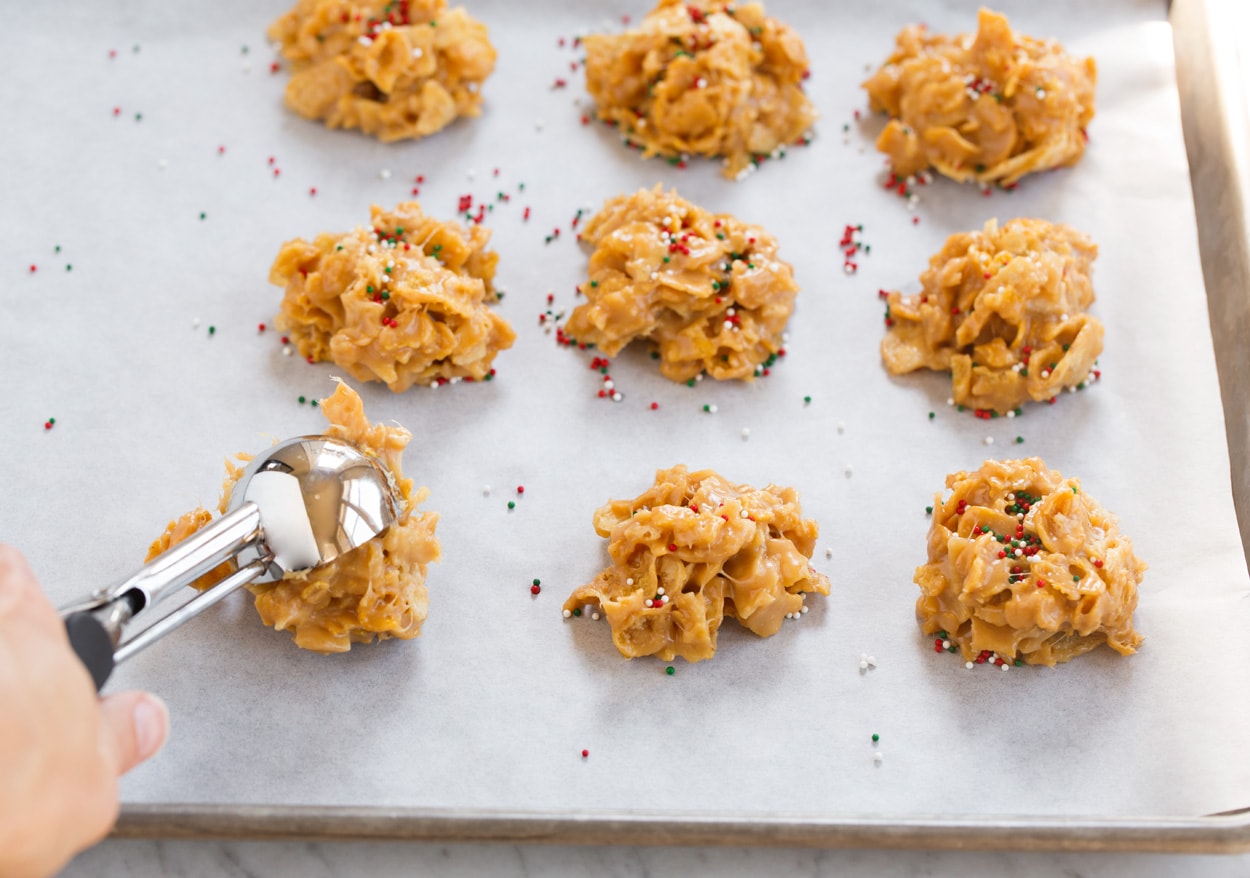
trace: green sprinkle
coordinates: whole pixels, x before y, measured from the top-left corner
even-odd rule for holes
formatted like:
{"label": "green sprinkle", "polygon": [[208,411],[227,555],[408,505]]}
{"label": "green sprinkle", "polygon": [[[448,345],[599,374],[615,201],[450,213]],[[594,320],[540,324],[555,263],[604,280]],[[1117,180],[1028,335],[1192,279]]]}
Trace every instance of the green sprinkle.
{"label": "green sprinkle", "polygon": [[1023,436],[1017,436],[1015,440],[1016,444],[1023,444],[1025,440]]}
{"label": "green sprinkle", "polygon": [[1023,661],[1018,658],[1013,661],[1013,665],[1016,667],[1020,667],[1023,665]]}
{"label": "green sprinkle", "polygon": [[310,400],[310,404],[312,407],[316,407],[320,404],[318,400],[314,398],[314,399]]}
{"label": "green sprinkle", "polygon": [[667,263],[666,264],[670,262],[670,257],[664,255],[663,259],[663,263]]}
{"label": "green sprinkle", "polygon": [[202,221],[206,219],[206,212],[200,212],[199,217],[200,220]]}
{"label": "green sprinkle", "polygon": [[388,266],[384,268],[385,273],[390,274],[392,271],[392,267]]}
{"label": "green sprinkle", "polygon": [[695,385],[696,381],[692,378],[693,379],[689,379],[686,383],[687,386],[693,388]]}
{"label": "green sprinkle", "polygon": [[805,405],[809,405],[812,400],[812,398],[809,394],[809,396],[804,396],[803,400]]}
{"label": "green sprinkle", "polygon": [[926,506],[925,509],[926,515],[931,515],[933,511],[933,507],[931,506]]}
{"label": "green sprinkle", "polygon": [[515,509],[516,503],[515,505],[515,501],[514,501],[509,500],[507,504],[507,508],[510,510]]}
{"label": "green sprinkle", "polygon": [[72,271],[72,264],[67,264],[66,266],[66,270],[67,272]]}
{"label": "green sprinkle", "polygon": [[302,395],[298,397],[298,401],[300,404],[304,404],[306,402],[306,398]]}
{"label": "green sprinkle", "polygon": [[702,411],[710,413],[710,405],[706,404],[702,407]]}
{"label": "green sprinkle", "polygon": [[343,249],[343,244],[342,246],[341,244],[336,246],[336,251],[342,251]]}
{"label": "green sprinkle", "polygon": [[61,247],[59,244],[54,246],[54,253],[60,253],[61,251]]}
{"label": "green sprinkle", "polygon": [[142,120],[142,114],[140,113],[136,113],[135,116],[135,121],[138,122]]}
{"label": "green sprinkle", "polygon": [[394,234],[397,236],[403,234],[404,230],[402,226],[397,226]]}
{"label": "green sprinkle", "polygon": [[380,294],[381,299],[385,301],[390,299],[390,293],[385,291]]}
{"label": "green sprinkle", "polygon": [[581,616],[582,612],[581,608],[576,608],[571,612],[575,616]]}
{"label": "green sprinkle", "polygon": [[532,585],[537,586],[541,585],[540,579],[536,578],[532,580]]}
{"label": "green sprinkle", "polygon": [[54,417],[50,418],[49,418],[48,422],[53,425],[56,423],[56,419]]}
{"label": "green sprinkle", "polygon": [[673,676],[675,673],[675,667],[670,665],[666,667],[665,672],[669,676]]}
{"label": "green sprinkle", "polygon": [[935,419],[936,415],[934,411],[930,411],[928,414],[928,418],[931,420]]}
{"label": "green sprinkle", "polygon": [[210,325],[208,328],[208,332],[210,336],[215,334],[215,326]]}
{"label": "green sprinkle", "polygon": [[880,739],[880,735],[876,733],[872,733],[871,740],[875,743],[877,743]]}
{"label": "green sprinkle", "polygon": [[374,291],[374,287],[371,285],[367,285],[366,290],[368,294],[372,294]]}
{"label": "green sprinkle", "polygon": [[435,27],[438,25],[437,24],[436,20],[431,20],[429,23],[430,27]]}

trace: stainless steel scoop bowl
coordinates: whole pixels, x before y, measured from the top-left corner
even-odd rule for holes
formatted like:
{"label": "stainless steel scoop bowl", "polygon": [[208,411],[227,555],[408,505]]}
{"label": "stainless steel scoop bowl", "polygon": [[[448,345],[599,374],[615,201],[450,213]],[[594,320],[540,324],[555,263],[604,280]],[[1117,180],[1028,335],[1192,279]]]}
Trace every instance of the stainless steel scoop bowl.
{"label": "stainless steel scoop bowl", "polygon": [[[281,442],[253,460],[233,489],[228,513],[167,551],[133,575],[61,610],[71,643],[100,689],[116,665],[247,584],[281,579],[286,574],[319,567],[373,539],[393,523],[401,512],[391,477],[381,465],[348,442],[327,436],[303,436]],[[154,616],[153,608],[226,560],[234,560],[237,571],[129,638],[124,638],[125,628],[132,620]]]}

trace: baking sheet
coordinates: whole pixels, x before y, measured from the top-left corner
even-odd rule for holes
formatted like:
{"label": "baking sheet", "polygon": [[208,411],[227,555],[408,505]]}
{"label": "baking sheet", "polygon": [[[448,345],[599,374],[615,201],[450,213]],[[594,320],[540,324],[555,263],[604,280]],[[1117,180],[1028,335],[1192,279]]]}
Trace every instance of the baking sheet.
{"label": "baking sheet", "polygon": [[[320,414],[295,399],[328,394],[335,368],[284,357],[270,323],[280,292],[266,284],[267,268],[283,239],[364,223],[369,205],[407,198],[418,174],[424,208],[450,217],[461,194],[489,200],[507,316],[520,334],[491,383],[393,394],[357,382],[372,418],[394,418],[417,433],[405,463],[430,489],[445,557],[430,573],[431,613],[421,639],[320,658],[261,627],[246,599],[231,600],[119,670],[110,687],[147,686],[170,702],[175,732],[163,756],[125,778],[126,803],[503,809],[516,813],[732,814],[1188,817],[1247,805],[1250,767],[1240,745],[1250,727],[1243,691],[1248,609],[1165,14],[1161,3],[1002,4],[1015,26],[1097,56],[1101,74],[1091,148],[1079,167],[1029,180],[1010,196],[937,182],[912,214],[883,188],[857,81],[887,54],[900,24],[919,19],[942,31],[972,28],[976,4],[769,4],[804,35],[814,62],[810,93],[823,115],[815,142],[734,185],[703,161],[683,171],[625,150],[607,128],[585,126],[576,52],[556,40],[643,14],[644,6],[473,3],[501,51],[483,115],[421,143],[386,145],[303,121],[285,110],[262,31],[283,5],[231,3],[179,8],[139,2],[105,8],[83,3],[54,18],[16,9],[1,39],[16,69],[40,72],[2,85],[14,123],[0,145],[6,195],[1,205],[0,370],[7,382],[0,436],[5,463],[0,536],[24,550],[57,603],[128,572],[170,516],[215,498],[224,454],[321,427]],[[1131,660],[1100,652],[1058,669],[966,670],[955,656],[937,656],[914,623],[912,569],[924,559],[925,507],[950,471],[1025,452],[1042,456],[1110,508],[1149,565],[1136,622],[1148,641]],[[754,385],[671,385],[636,351],[611,367],[624,401],[603,402],[587,355],[559,349],[537,324],[549,291],[565,310],[586,266],[569,228],[576,211],[661,180],[709,209],[732,211],[775,232],[802,285],[785,361]],[[823,530],[815,565],[834,581],[833,594],[768,641],[726,627],[715,660],[695,665],[619,658],[604,623],[562,621],[559,602],[606,562],[589,517],[600,502],[641,492],[658,466],[713,466],[737,481],[794,484]],[[1108,327],[1100,384],[1010,421],[983,422],[949,409],[941,376],[887,377],[879,363],[880,287],[909,289],[948,233],[1024,214],[1073,223],[1100,242],[1094,311]],[[837,245],[845,224],[862,224],[871,251],[847,277]],[[860,653],[875,655],[877,669],[859,674]],[[885,759],[873,764],[873,732]]]}

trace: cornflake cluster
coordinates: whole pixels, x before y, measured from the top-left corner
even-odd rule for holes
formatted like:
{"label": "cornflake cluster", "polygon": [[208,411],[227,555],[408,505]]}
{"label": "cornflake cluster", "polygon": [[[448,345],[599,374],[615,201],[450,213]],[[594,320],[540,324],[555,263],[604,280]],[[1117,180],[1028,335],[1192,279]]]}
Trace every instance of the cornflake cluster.
{"label": "cornflake cluster", "polygon": [[777,258],[777,241],[760,227],[749,225],[728,214],[711,214],[658,185],[653,189],[611,199],[588,223],[580,238],[595,247],[590,259],[590,280],[578,287],[588,300],[573,311],[558,337],[563,343],[592,344],[610,358],[635,339],[648,339],[657,347],[661,373],[673,381],[688,381],[705,372],[717,379],[750,379],[763,373],[783,351],[783,331],[791,315],[798,288],[790,265]]}
{"label": "cornflake cluster", "polygon": [[592,604],[600,607],[611,628],[614,645],[628,658],[655,654],[667,662],[678,655],[693,663],[714,656],[720,623],[728,615],[762,638],[776,633],[786,618],[798,619],[805,611],[804,593],[829,594],[830,582],[808,565],[819,530],[814,520],[803,518],[796,490],[769,485],[763,490],[731,483],[711,470],[690,472],[683,465],[656,472],[655,485],[635,499],[611,501],[595,511],[595,532],[609,540],[608,550],[612,563],[591,582],[575,590],[563,606],[566,618]]}
{"label": "cornflake cluster", "polygon": [[271,269],[270,281],[285,288],[276,324],[310,362],[331,360],[361,381],[382,380],[392,391],[401,392],[413,385],[490,379],[494,355],[512,345],[516,335],[509,324],[488,306],[499,299],[492,284],[498,255],[485,249],[491,232],[476,224],[466,229],[453,221],[441,222],[423,214],[418,203],[410,200],[388,212],[372,206],[370,226],[340,234],[322,233],[311,242],[298,238],[283,245]]}
{"label": "cornflake cluster", "polygon": [[[291,574],[276,582],[249,586],[255,597],[255,606],[264,624],[293,633],[296,646],[320,653],[348,652],[352,644],[392,638],[409,639],[418,636],[427,614],[428,601],[425,581],[428,564],[440,558],[440,545],[434,534],[438,516],[434,513],[417,511],[416,506],[428,496],[425,488],[414,489],[412,480],[402,477],[401,456],[412,435],[402,427],[371,424],[364,415],[361,398],[343,382],[320,407],[330,423],[325,435],[345,440],[379,461],[393,479],[401,514],[383,533],[321,567]],[[148,550],[149,561],[207,525],[214,517],[206,509],[198,508],[172,521]],[[228,462],[219,511],[225,514],[233,487],[242,474],[248,457],[242,456]],[[201,589],[210,587],[233,572],[230,561],[203,576],[193,584]]]}
{"label": "cornflake cluster", "polygon": [[460,116],[479,116],[482,100],[479,89],[493,69],[497,53],[488,38],[487,28],[459,7],[448,9],[446,0],[299,0],[296,6],[272,24],[268,33],[294,68],[284,96],[289,107],[306,118],[324,121],[329,128],[354,128],[385,141],[424,137],[441,129]]}
{"label": "cornflake cluster", "polygon": [[1013,33],[1004,16],[982,8],[976,34],[950,36],[929,34],[922,25],[907,26],[898,34],[896,50],[865,84],[871,108],[891,116],[876,144],[888,156],[896,177],[905,178],[933,167],[950,178],[1011,186],[1027,173],[1075,164],[1082,157],[1087,140],[1086,128],[1094,116],[1095,59],[1073,59],[1056,41],[1040,40]]}
{"label": "cornflake cluster", "polygon": [[817,115],[801,86],[809,69],[802,39],[786,25],[765,15],[763,4],[673,0],[662,0],[635,28],[616,35],[597,34],[585,37],[587,89],[597,105],[597,117],[617,127],[628,143],[642,149],[645,157],[723,156],[725,177],[740,179],[765,159],[804,139]]}
{"label": "cornflake cluster", "polygon": [[915,609],[924,633],[939,636],[934,648],[960,652],[971,667],[975,663],[1056,665],[1105,644],[1123,655],[1133,654],[1143,639],[1133,628],[1132,619],[1146,565],[1135,556],[1130,540],[1120,532],[1115,518],[1081,490],[1079,482],[1047,468],[1039,458],[987,462],[974,472],[958,472],[946,478],[949,497],[935,501],[928,539],[928,562],[916,570],[915,579],[922,592]]}
{"label": "cornflake cluster", "polygon": [[882,360],[893,375],[926,368],[952,373],[953,402],[987,416],[1016,413],[1022,402],[1052,400],[1063,389],[1081,389],[1100,375],[1094,368],[1103,346],[1103,324],[1085,311],[1095,299],[1089,272],[1098,250],[1088,237],[1070,227],[1033,219],[1016,219],[1000,227],[991,219],[981,231],[951,235],[920,277],[921,292],[906,296],[896,291],[885,293],[887,333],[881,344]]}

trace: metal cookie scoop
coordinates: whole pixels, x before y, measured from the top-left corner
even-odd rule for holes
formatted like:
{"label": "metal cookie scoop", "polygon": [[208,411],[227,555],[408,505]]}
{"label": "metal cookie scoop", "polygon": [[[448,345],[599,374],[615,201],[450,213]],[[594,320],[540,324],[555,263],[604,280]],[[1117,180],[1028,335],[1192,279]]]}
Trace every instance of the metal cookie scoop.
{"label": "metal cookie scoop", "polygon": [[[153,560],[135,574],[61,610],[72,646],[91,673],[98,691],[116,666],[246,584],[278,580],[288,573],[320,567],[375,537],[395,521],[400,512],[390,476],[377,462],[346,441],[324,436],[303,436],[281,442],[253,460],[234,487],[228,513]],[[236,561],[237,571],[123,642],[125,625],[228,559]]]}

